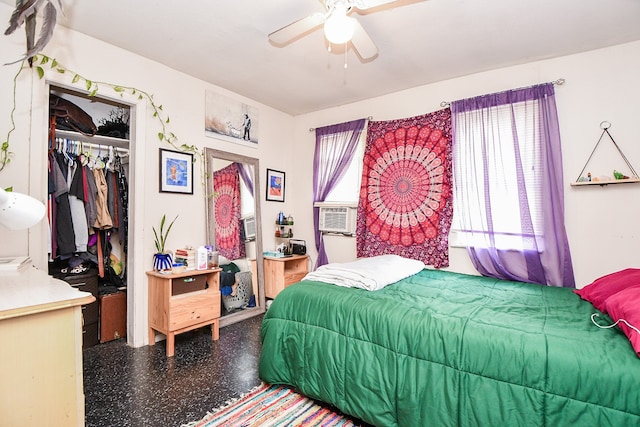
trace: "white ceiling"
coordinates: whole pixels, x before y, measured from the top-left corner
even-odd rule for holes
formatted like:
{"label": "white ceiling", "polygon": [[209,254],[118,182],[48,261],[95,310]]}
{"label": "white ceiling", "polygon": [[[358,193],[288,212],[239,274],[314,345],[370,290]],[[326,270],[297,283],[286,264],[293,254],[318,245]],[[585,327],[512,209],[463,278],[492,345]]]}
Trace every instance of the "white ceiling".
{"label": "white ceiling", "polygon": [[[59,15],[59,24],[128,50],[292,115],[302,114],[482,71],[585,51],[640,39],[640,0],[398,0],[389,7],[372,8],[365,14],[353,13],[380,49],[378,58],[363,64],[350,47],[346,53],[329,53],[321,28],[284,47],[269,44],[268,34],[296,20],[324,9],[319,0],[191,0],[187,1],[129,0],[90,1],[62,0],[66,16]],[[6,4],[15,5],[15,0],[0,0]]]}

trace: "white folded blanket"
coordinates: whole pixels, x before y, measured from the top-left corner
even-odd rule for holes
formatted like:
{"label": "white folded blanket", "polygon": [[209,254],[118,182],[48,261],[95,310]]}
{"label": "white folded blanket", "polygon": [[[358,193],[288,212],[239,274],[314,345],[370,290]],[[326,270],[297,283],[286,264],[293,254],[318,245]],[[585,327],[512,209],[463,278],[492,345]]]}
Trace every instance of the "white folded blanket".
{"label": "white folded blanket", "polygon": [[420,272],[425,266],[422,261],[405,258],[395,255],[381,255],[368,258],[360,258],[355,261],[346,263],[331,263],[320,267],[316,270],[307,274],[303,280],[310,280],[319,281],[345,287],[354,287],[372,291],[381,289],[392,283]]}

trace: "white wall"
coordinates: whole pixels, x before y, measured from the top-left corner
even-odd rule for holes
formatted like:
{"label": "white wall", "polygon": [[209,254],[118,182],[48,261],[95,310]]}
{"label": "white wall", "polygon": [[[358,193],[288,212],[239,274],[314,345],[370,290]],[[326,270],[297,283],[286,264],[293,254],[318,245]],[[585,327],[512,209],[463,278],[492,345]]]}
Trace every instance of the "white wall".
{"label": "white wall", "polygon": [[[640,243],[640,184],[578,187],[571,187],[569,183],[576,180],[601,134],[600,122],[606,120],[612,123],[610,132],[636,171],[640,171],[640,131],[637,125],[640,114],[640,83],[640,41],[609,48],[472,75],[296,117],[294,133],[296,160],[290,173],[296,176],[295,189],[300,205],[296,212],[298,235],[312,239],[311,201],[313,196],[308,192],[313,158],[314,134],[308,128],[343,122],[369,116],[376,120],[386,120],[419,115],[439,109],[441,101],[449,101],[566,78],[566,84],[555,87],[563,148],[566,222],[577,284],[581,288],[597,277],[626,267],[640,267],[639,247]],[[594,175],[611,175],[614,168],[622,170],[627,167],[608,140],[603,140],[588,167]],[[355,258],[355,238],[330,237],[327,242],[330,261],[339,262]],[[451,247],[449,269],[460,272],[475,273],[464,249]],[[310,251],[315,261],[316,253],[313,246]]]}
{"label": "white wall", "polygon": [[[261,159],[259,177],[264,178],[267,168],[288,171],[293,157],[283,148],[283,141],[290,141],[293,118],[289,115],[186,75],[147,59],[57,25],[54,38],[43,52],[57,59],[59,63],[89,79],[138,88],[154,95],[155,102],[162,105],[171,120],[167,130],[176,134],[180,143],[228,151]],[[147,342],[147,284],[144,272],[151,269],[154,250],[152,226],[157,226],[163,213],[169,218],[179,215],[167,243],[168,249],[189,245],[198,246],[206,243],[205,200],[201,183],[200,162],[194,168],[194,195],[158,193],[158,148],[172,148],[156,136],[161,129],[150,108],[135,97],[125,95],[124,102],[136,105],[140,113],[136,119],[137,127],[134,131],[136,138],[132,153],[135,170],[130,181],[134,181],[131,205],[136,206],[135,221],[129,225],[137,236],[131,250],[136,258],[130,268],[129,307],[129,340],[138,346]],[[48,71],[42,80],[28,70],[20,75],[16,89],[18,101],[15,116],[17,129],[10,137],[10,149],[14,154],[12,161],[0,175],[0,187],[13,186],[16,191],[30,194],[46,202],[46,150],[47,102],[46,83],[53,82],[83,90],[70,82],[74,76]],[[204,136],[205,93],[208,89],[258,108],[260,116],[259,143],[257,148]],[[31,255],[42,268],[46,268],[46,220],[28,231],[12,232],[0,227],[0,256]],[[13,78],[20,65],[0,66],[0,140],[4,141],[11,126],[9,118],[12,106]],[[20,58],[24,50],[24,32],[20,30],[10,37],[0,36],[0,64]],[[264,185],[258,195],[263,201],[264,218],[274,218],[282,203],[264,202]],[[0,3],[0,22],[8,22],[12,8]],[[119,96],[108,87],[100,91],[98,95]]]}

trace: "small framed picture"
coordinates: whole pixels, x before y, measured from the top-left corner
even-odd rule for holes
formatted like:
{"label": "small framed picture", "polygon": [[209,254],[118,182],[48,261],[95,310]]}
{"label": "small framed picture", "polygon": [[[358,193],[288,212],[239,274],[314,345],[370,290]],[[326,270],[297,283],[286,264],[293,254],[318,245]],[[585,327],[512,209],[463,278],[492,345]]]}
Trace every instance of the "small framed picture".
{"label": "small framed picture", "polygon": [[285,174],[284,172],[268,169],[267,170],[266,201],[273,201],[284,202],[285,196]]}
{"label": "small framed picture", "polygon": [[159,191],[173,193],[193,194],[193,154],[170,150],[160,149],[159,186]]}

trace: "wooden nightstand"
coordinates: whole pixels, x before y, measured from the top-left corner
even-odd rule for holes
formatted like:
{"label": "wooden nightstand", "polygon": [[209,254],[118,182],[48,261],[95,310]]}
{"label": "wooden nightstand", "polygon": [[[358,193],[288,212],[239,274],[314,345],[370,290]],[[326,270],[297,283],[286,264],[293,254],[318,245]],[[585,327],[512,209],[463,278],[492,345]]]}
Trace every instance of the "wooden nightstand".
{"label": "wooden nightstand", "polygon": [[153,271],[147,271],[149,291],[149,345],[155,345],[156,331],[166,335],[166,355],[169,357],[174,355],[175,335],[211,324],[213,341],[219,339],[219,323],[221,299],[219,288],[219,272],[222,270],[218,268],[209,270],[191,270],[179,273],[166,274]]}
{"label": "wooden nightstand", "polygon": [[264,268],[265,296],[268,298],[275,298],[279,292],[289,285],[299,282],[308,272],[308,255],[294,255],[280,258],[270,257],[264,257]]}

